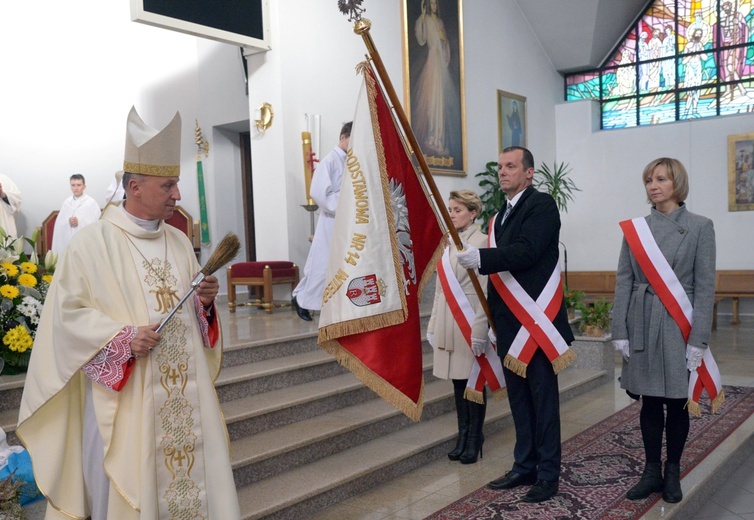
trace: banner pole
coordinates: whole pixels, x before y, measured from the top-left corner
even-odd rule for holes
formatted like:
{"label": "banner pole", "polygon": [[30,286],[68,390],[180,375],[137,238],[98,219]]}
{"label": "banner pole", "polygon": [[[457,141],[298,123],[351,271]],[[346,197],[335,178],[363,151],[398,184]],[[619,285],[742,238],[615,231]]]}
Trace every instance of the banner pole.
{"label": "banner pole", "polygon": [[[358,19],[354,26],[354,32],[362,37],[367,48],[367,52],[374,64],[381,81],[413,154],[416,158],[428,186],[456,248],[460,251],[464,250],[463,243],[451,220],[444,200],[431,174],[430,170],[391,81],[370,33],[371,23],[368,19]],[[495,332],[490,310],[480,283],[473,269],[467,269],[468,273],[477,295],[484,310],[491,328]]]}

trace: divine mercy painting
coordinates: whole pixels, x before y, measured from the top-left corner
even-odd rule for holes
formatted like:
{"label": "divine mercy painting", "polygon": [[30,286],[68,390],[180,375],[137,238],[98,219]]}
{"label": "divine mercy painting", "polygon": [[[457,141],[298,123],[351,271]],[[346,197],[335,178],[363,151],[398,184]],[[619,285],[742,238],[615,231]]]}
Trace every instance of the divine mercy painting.
{"label": "divine mercy painting", "polygon": [[433,173],[456,175],[466,175],[465,115],[463,77],[462,15],[461,0],[404,0],[404,69],[406,106],[413,129],[425,158]]}

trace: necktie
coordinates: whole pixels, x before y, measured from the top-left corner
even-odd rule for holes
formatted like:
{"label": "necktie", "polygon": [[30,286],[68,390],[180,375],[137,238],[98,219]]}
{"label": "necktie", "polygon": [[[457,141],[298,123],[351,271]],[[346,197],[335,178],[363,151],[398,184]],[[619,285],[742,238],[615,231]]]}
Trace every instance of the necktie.
{"label": "necktie", "polygon": [[511,203],[509,202],[508,201],[501,223],[501,228],[505,223],[505,222],[509,215],[513,207]]}

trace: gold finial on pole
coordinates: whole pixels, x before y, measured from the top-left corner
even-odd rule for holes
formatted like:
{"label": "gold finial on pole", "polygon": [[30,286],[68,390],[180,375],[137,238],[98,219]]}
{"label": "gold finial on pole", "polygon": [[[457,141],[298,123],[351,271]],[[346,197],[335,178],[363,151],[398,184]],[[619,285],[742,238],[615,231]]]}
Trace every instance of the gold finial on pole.
{"label": "gold finial on pole", "polygon": [[348,15],[348,22],[354,21],[359,22],[362,18],[362,13],[367,9],[360,6],[364,0],[338,0],[338,6],[341,13]]}
{"label": "gold finial on pole", "polygon": [[197,151],[197,156],[200,156],[203,152],[206,158],[208,156],[209,148],[209,144],[207,140],[203,138],[202,132],[198,123],[198,120],[195,120],[196,123],[195,128],[195,141],[198,148]]}

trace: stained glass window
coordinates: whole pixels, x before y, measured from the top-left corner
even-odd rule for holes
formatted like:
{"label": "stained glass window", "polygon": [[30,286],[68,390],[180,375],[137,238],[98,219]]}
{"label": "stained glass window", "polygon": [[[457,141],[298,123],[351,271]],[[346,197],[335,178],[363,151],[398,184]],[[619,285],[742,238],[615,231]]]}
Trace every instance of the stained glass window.
{"label": "stained glass window", "polygon": [[754,0],[655,0],[630,28],[599,69],[566,75],[565,82],[567,100],[593,99],[600,101],[603,129],[631,127],[754,111]]}

